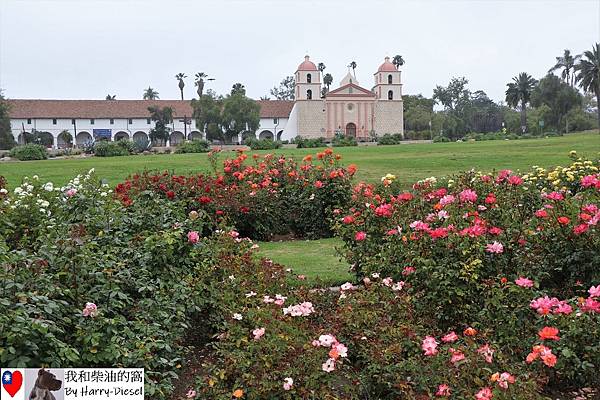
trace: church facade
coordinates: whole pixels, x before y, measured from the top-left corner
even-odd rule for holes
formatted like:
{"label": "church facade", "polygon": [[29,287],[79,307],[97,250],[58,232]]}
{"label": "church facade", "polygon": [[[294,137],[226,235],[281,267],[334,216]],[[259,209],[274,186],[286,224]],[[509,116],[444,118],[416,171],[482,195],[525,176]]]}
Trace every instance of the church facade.
{"label": "church facade", "polygon": [[338,88],[328,91],[322,96],[322,76],[316,66],[307,55],[295,73],[295,101],[281,139],[291,139],[297,136],[308,138],[316,138],[321,137],[331,140],[337,135],[351,136],[362,142],[387,133],[403,135],[403,110],[401,72],[387,57],[374,74],[374,84],[370,90],[360,86],[355,76],[349,70]]}

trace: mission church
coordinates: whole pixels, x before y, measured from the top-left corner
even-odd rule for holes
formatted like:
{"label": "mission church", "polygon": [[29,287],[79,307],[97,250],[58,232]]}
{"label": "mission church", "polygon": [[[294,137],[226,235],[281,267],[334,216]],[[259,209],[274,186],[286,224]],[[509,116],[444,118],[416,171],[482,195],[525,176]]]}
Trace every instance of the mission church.
{"label": "mission church", "polygon": [[361,87],[355,76],[349,71],[342,80],[339,87],[320,96],[322,89],[321,74],[308,55],[295,71],[295,101],[281,139],[293,138],[299,135],[308,138],[323,137],[330,140],[337,134],[354,137],[360,140],[367,140],[375,135],[382,135],[386,133],[403,135],[403,109],[401,73],[387,56],[374,74],[374,85],[371,90]]}

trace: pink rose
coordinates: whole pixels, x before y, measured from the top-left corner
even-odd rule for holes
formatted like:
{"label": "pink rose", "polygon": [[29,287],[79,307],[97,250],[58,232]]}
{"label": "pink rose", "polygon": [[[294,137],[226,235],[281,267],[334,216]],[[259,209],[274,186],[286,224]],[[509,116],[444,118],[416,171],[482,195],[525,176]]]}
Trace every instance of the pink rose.
{"label": "pink rose", "polygon": [[529,288],[533,287],[534,283],[533,281],[524,277],[519,277],[519,278],[515,280],[515,284],[516,284],[521,287]]}
{"label": "pink rose", "polygon": [[196,231],[191,231],[187,233],[188,241],[193,244],[197,243],[199,241],[200,237],[199,233]]}
{"label": "pink rose", "polygon": [[362,241],[366,239],[367,238],[367,234],[365,232],[361,231],[357,232],[356,232],[355,236],[355,240],[358,241]]}
{"label": "pink rose", "polygon": [[252,333],[254,337],[254,340],[259,340],[265,333],[265,328],[257,328],[253,330]]}

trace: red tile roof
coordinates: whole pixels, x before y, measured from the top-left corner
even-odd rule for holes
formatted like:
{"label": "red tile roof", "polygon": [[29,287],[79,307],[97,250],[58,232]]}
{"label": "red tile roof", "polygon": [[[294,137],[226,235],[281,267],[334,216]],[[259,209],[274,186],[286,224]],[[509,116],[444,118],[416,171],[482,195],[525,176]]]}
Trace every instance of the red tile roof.
{"label": "red tile roof", "polygon": [[[184,116],[192,117],[192,109],[190,101],[174,100],[55,100],[42,100],[16,99],[10,101],[10,118],[134,118],[145,118],[149,117],[148,107],[153,106],[163,107],[168,106],[173,109],[175,118],[180,118]],[[290,114],[294,101],[270,100],[260,100],[256,102],[261,105],[260,118],[287,118]]]}
{"label": "red tile roof", "polygon": [[294,105],[294,101],[276,100],[258,100],[257,102],[261,107],[260,114],[262,118],[288,118]]}

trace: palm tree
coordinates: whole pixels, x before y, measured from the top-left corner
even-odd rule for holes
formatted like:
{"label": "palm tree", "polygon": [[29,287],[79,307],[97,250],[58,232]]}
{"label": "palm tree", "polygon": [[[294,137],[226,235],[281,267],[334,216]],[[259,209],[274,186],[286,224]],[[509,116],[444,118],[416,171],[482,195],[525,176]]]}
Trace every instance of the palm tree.
{"label": "palm tree", "polygon": [[401,55],[397,55],[393,57],[393,59],[392,63],[398,68],[403,65],[404,65],[405,62],[402,56]]}
{"label": "palm tree", "polygon": [[195,74],[195,86],[197,87],[197,91],[199,98],[202,97],[204,85],[204,78],[207,78],[208,76],[205,72],[200,72]]}
{"label": "palm tree", "polygon": [[355,72],[356,66],[357,68],[357,63],[354,61],[353,61],[347,66],[350,68],[352,68],[354,77],[356,78]]}
{"label": "palm tree", "polygon": [[321,62],[318,65],[318,69],[321,75],[321,77],[323,76],[323,72],[326,68],[325,64]]}
{"label": "palm tree", "polygon": [[159,98],[159,93],[152,88],[150,87],[148,87],[148,88],[144,90],[143,97],[144,100],[158,100]]}
{"label": "palm tree", "polygon": [[577,60],[581,58],[581,55],[577,55],[573,56],[569,50],[565,48],[563,56],[556,57],[556,64],[547,72],[551,73],[557,70],[562,69],[561,76],[565,81],[573,87],[574,83],[574,75],[573,71]]}
{"label": "palm tree", "polygon": [[524,134],[527,128],[526,105],[530,100],[533,89],[537,83],[537,81],[524,71],[517,76],[513,78],[513,82],[507,84],[508,89],[506,91],[506,101],[509,106],[516,108],[520,102],[521,108],[521,126]]}
{"label": "palm tree", "polygon": [[105,98],[105,100],[116,100],[116,95],[112,95],[108,94]]}
{"label": "palm tree", "polygon": [[592,48],[592,50],[585,51],[584,54],[585,59],[581,59],[578,64],[575,65],[574,69],[577,73],[575,80],[584,91],[588,93],[595,94],[598,106],[597,109],[598,114],[599,134],[600,132],[600,44],[596,43]]}
{"label": "palm tree", "polygon": [[232,96],[240,94],[240,95],[245,96],[246,94],[246,90],[244,85],[240,83],[235,83],[232,87],[231,93],[230,93]]}
{"label": "palm tree", "polygon": [[325,74],[323,78],[323,82],[327,87],[327,93],[329,90],[330,85],[333,83],[333,78],[331,74],[327,73],[328,74]]}
{"label": "palm tree", "polygon": [[269,95],[263,95],[265,96],[261,96],[260,99],[262,101],[269,101],[270,99]]}
{"label": "palm tree", "polygon": [[188,77],[183,73],[179,73],[174,77],[179,81],[178,86],[179,87],[181,94],[181,100],[183,100],[184,99],[183,95],[183,91],[185,84],[183,80],[184,79]]}

